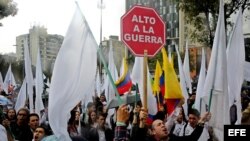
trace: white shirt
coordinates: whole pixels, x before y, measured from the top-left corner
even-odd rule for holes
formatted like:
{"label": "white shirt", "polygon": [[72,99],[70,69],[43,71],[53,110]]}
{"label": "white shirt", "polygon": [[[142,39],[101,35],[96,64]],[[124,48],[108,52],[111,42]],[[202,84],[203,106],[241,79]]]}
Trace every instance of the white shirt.
{"label": "white shirt", "polygon": [[106,133],[102,130],[98,129],[99,141],[106,141],[105,134]]}
{"label": "white shirt", "polygon": [[173,134],[179,136],[180,132],[181,132],[182,128],[185,124],[185,122],[180,123],[176,122],[175,121],[175,125],[173,130]]}
{"label": "white shirt", "polygon": [[[204,127],[201,135],[199,139],[197,140],[200,141],[207,141],[210,137],[208,131],[206,127]],[[191,127],[189,123],[188,124],[186,127],[185,132],[185,136],[191,135],[191,134],[194,130],[196,128]],[[184,128],[184,126],[183,126],[180,133],[179,132],[179,136],[183,136]]]}
{"label": "white shirt", "polygon": [[4,126],[0,124],[0,137],[1,141],[8,141],[7,136],[7,132]]}

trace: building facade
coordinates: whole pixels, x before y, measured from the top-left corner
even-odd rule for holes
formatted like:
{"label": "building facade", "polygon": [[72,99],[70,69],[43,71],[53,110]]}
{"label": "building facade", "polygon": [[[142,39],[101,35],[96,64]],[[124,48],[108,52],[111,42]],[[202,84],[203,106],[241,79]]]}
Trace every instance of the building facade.
{"label": "building facade", "polygon": [[36,66],[36,62],[37,58],[38,48],[40,49],[41,58],[42,66],[43,71],[49,72],[53,72],[52,71],[57,54],[58,53],[63,41],[64,37],[60,35],[52,35],[47,33],[47,29],[43,27],[37,26],[33,26],[33,27],[29,29],[29,33],[28,34],[24,34],[16,37],[16,52],[17,60],[24,60],[24,44],[25,40],[27,40],[29,49],[32,66]]}
{"label": "building facade", "polygon": [[102,50],[104,57],[105,60],[108,65],[109,56],[110,44],[111,42],[112,44],[113,50],[113,54],[115,65],[118,71],[120,71],[121,66],[123,57],[125,57],[125,54],[127,49],[123,43],[124,42],[119,41],[119,37],[117,36],[109,36],[109,39],[104,39],[106,40],[102,41]]}

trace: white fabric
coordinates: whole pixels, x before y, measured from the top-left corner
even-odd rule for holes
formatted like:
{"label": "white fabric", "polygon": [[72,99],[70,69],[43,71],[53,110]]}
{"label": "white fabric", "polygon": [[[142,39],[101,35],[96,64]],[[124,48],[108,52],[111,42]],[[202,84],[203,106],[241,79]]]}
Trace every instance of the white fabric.
{"label": "white fabric", "polygon": [[[115,65],[114,59],[113,50],[112,40],[110,40],[109,45],[109,56],[108,69],[112,78],[114,82],[118,79],[118,73],[117,69]],[[113,87],[110,79],[108,75],[109,74],[106,74],[105,83],[105,97],[107,98],[107,102],[108,102],[115,98],[115,91]],[[113,109],[109,109],[108,112],[107,119],[106,117],[106,122],[110,128],[112,127],[110,122],[110,118],[115,112],[115,110]]]}
{"label": "white fabric", "polygon": [[[144,106],[143,95],[144,94],[143,87],[143,57],[135,57],[135,62],[132,70],[131,77],[133,84],[138,84],[140,96],[142,103]],[[154,115],[157,113],[157,106],[156,99],[153,95],[151,86],[149,70],[147,69],[148,70],[147,75],[147,94],[148,112],[149,114]]]}
{"label": "white fabric", "polygon": [[105,134],[104,130],[98,129],[97,132],[98,130],[99,141],[106,141]]}
{"label": "white fabric", "polygon": [[[122,76],[124,72],[124,64],[125,66],[124,62],[125,64],[124,59],[122,59],[120,70],[120,72],[119,76]],[[125,57],[125,59],[126,59],[126,58]]]}
{"label": "white fabric", "polygon": [[184,60],[183,67],[184,75],[185,77],[186,87],[189,88],[189,92],[191,95],[192,91],[192,86],[191,82],[190,69],[189,56],[188,43],[188,39],[186,43],[186,48]]}
{"label": "white fabric", "polygon": [[[113,49],[112,40],[110,40],[109,45],[109,56],[108,69],[112,77],[113,81],[116,81],[118,78],[118,73],[117,69],[115,65],[113,53]],[[105,80],[105,95],[107,99],[107,102],[111,101],[114,97],[115,99],[115,91],[113,87],[110,79],[107,73]]]}
{"label": "white fabric", "polygon": [[4,126],[0,124],[0,137],[1,141],[8,141],[7,136],[7,132]]}
{"label": "white fabric", "polygon": [[7,72],[5,76],[3,84],[3,88],[6,93],[8,93],[8,86],[11,85],[16,86],[16,83],[13,73],[12,74],[11,64],[10,64]]}
{"label": "white fabric", "polygon": [[[229,107],[228,105],[229,101],[228,97],[228,93],[227,74],[224,72],[227,72],[226,51],[225,27],[224,20],[224,4],[223,0],[220,0],[220,7],[218,21],[215,34],[211,56],[210,60],[207,74],[204,86],[204,90],[203,97],[204,101],[209,105],[210,97],[211,99],[211,104],[210,111],[212,115],[209,124],[211,127],[216,128],[222,132],[224,131],[224,125],[226,124],[230,124],[229,115]],[[223,141],[223,136],[222,136],[217,138],[221,141]]]}
{"label": "white fabric", "polygon": [[[197,140],[200,141],[207,141],[210,137],[208,131],[206,127],[204,127],[199,139]],[[185,129],[185,136],[191,135],[191,134],[194,130],[194,128],[190,126],[189,122]],[[182,128],[179,134],[179,136],[183,136],[184,130],[184,126],[186,125],[182,126]]]}
{"label": "white fabric", "polygon": [[[182,127],[181,131],[179,132],[179,136],[188,136],[188,135],[191,135],[191,133],[194,131],[194,128],[190,126],[190,124],[189,123],[186,125],[185,132],[184,132],[184,127],[185,125]],[[185,133],[185,134],[184,133]]]}
{"label": "white fabric", "polygon": [[174,111],[175,112],[172,112],[170,116],[167,117],[167,120],[165,124],[166,128],[170,131],[173,127],[175,123],[176,119],[179,115],[182,109],[180,107],[176,107]]}
{"label": "white fabric", "polygon": [[[184,72],[182,63],[179,51],[177,47],[175,47],[177,53],[178,61],[179,72],[180,80],[180,84],[182,92],[183,97],[184,95],[185,101],[189,98],[187,90],[186,83],[188,81],[186,81]],[[187,115],[188,105],[186,101],[183,105],[184,112],[187,117]]]}
{"label": "white fabric", "polygon": [[26,92],[26,88],[27,82],[26,84],[26,79],[24,78],[22,85],[19,91],[17,99],[15,105],[15,110],[17,111],[22,108],[25,107],[26,99],[27,99]]}
{"label": "white fabric", "polygon": [[241,104],[241,89],[244,78],[244,71],[245,53],[245,49],[243,32],[242,27],[242,19],[243,21],[241,7],[240,7],[237,18],[235,26],[231,35],[231,36],[227,49],[227,60],[228,64],[227,68],[228,84],[229,101],[229,105],[230,107],[234,104],[236,104],[237,108],[237,124],[240,124],[242,115],[241,112],[242,107]]}
{"label": "white fabric", "polygon": [[180,133],[183,127],[186,123],[184,122],[181,123],[175,122],[175,125],[173,130],[173,134],[177,136],[179,136]]}
{"label": "white fabric", "polygon": [[194,108],[198,110],[201,114],[202,113],[206,110],[205,107],[204,101],[203,103],[201,97],[203,95],[204,83],[205,83],[206,75],[206,60],[204,48],[202,48],[202,57],[200,70],[198,82],[197,87],[196,97],[195,99]]}
{"label": "white fabric", "polygon": [[250,62],[245,61],[244,64],[244,78],[246,81],[250,81]]}
{"label": "white fabric", "polygon": [[40,49],[38,48],[37,58],[36,67],[36,80],[35,78],[36,84],[35,82],[36,86],[35,88],[36,92],[35,105],[35,113],[37,113],[41,119],[40,113],[42,109],[43,110],[44,109],[44,105],[42,100],[42,96],[44,85],[43,75],[42,68],[40,53]]}
{"label": "white fabric", "polygon": [[168,56],[169,62],[173,63],[172,60],[173,62],[172,57],[172,53],[170,47],[168,50]]}
{"label": "white fabric", "polygon": [[50,88],[48,113],[49,119],[49,123],[56,137],[61,141],[69,141],[71,140],[67,131],[67,122],[70,116],[70,112],[80,101],[85,95],[89,95],[88,90],[94,83],[97,64],[97,50],[98,46],[91,31],[87,22],[84,16],[80,11],[79,7],[77,7],[63,42],[56,59],[51,82]]}
{"label": "white fabric", "polygon": [[29,102],[29,108],[31,113],[35,112],[34,111],[33,95],[33,85],[34,83],[32,70],[31,63],[30,55],[28,47],[28,43],[27,38],[24,42],[24,55],[25,59],[24,57],[25,61],[25,74],[27,85],[27,91]]}

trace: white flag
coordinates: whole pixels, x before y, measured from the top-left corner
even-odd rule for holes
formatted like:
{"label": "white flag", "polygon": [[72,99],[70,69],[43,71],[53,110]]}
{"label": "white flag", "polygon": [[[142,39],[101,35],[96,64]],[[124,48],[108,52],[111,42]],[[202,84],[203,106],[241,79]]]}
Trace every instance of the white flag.
{"label": "white flag", "polygon": [[[187,90],[184,72],[181,58],[179,52],[178,48],[177,47],[176,45],[175,48],[177,53],[178,61],[179,72],[180,80],[180,84],[183,96],[184,96],[185,100],[187,100],[189,98]],[[184,112],[187,117],[188,111],[188,106],[186,101],[183,105]]]}
{"label": "white flag", "polygon": [[188,39],[186,43],[186,48],[184,60],[183,67],[185,79],[187,89],[188,87],[189,89],[189,93],[192,94],[192,87],[190,73],[190,69],[189,56],[188,43]]}
{"label": "white flag", "polygon": [[[131,77],[133,83],[136,84],[137,82],[139,89],[140,97],[142,101],[143,106],[144,105],[143,98],[144,91],[143,90],[143,59],[145,58],[141,57],[135,57],[135,62],[132,70]],[[150,74],[148,68],[147,77],[147,94],[148,112],[149,114],[154,115],[157,113],[157,104],[156,99],[153,95],[152,88],[150,80]]]}
{"label": "white flag", "polygon": [[[110,72],[110,74],[114,81],[116,81],[118,78],[118,73],[114,60],[113,49],[112,40],[110,40],[109,45],[109,56],[108,69]],[[104,84],[105,86],[104,85],[105,90],[104,88],[106,99],[107,97],[107,102],[109,102],[113,99],[115,98],[115,91],[113,87],[112,86],[111,80],[110,79],[107,73],[106,76]],[[111,128],[112,126],[109,119],[111,118],[111,115],[113,115],[115,111],[113,110],[115,109],[110,109],[108,110],[108,114],[106,120],[106,121],[109,127]]]}
{"label": "white flag", "polygon": [[8,94],[8,89],[10,85],[11,87],[11,84],[14,88],[16,86],[16,82],[14,76],[12,72],[12,69],[11,64],[10,64],[7,72],[4,79],[3,86],[4,91]]}
{"label": "white flag", "polygon": [[224,4],[223,0],[220,0],[220,7],[218,20],[214,39],[212,51],[210,60],[207,74],[204,86],[204,93],[203,97],[206,104],[210,105],[210,111],[212,115],[212,117],[209,124],[214,128],[215,135],[220,139],[218,140],[223,141],[223,137],[224,125],[230,123],[229,118],[228,93],[227,74],[226,47],[226,40],[224,17]]}
{"label": "white flag", "polygon": [[195,99],[194,108],[198,110],[201,114],[202,113],[206,110],[204,105],[205,105],[201,98],[203,94],[204,85],[206,77],[206,60],[204,48],[202,48],[202,57],[200,70],[198,82],[197,87],[196,97]]}
{"label": "white flag", "polygon": [[36,92],[35,105],[35,111],[39,116],[40,118],[40,111],[44,109],[44,105],[42,100],[42,96],[44,85],[43,75],[42,68],[40,53],[40,49],[38,48],[37,56],[36,69],[36,80],[35,78],[36,84],[35,82],[36,86],[35,88]]}
{"label": "white flag", "polygon": [[91,85],[94,85],[96,69],[97,65],[97,50],[98,46],[96,42],[88,24],[84,16],[80,11],[79,7],[77,7],[63,42],[56,59],[51,82],[50,88],[48,113],[50,125],[56,137],[61,141],[71,141],[67,129],[67,123],[70,116],[70,111],[83,99],[84,95],[90,94],[87,92]]}
{"label": "white flag", "polygon": [[[109,51],[109,57],[108,68],[113,79],[115,82],[118,78],[118,73],[117,69],[115,65],[113,53],[113,49],[112,40],[110,40]],[[115,99],[115,91],[113,87],[112,86],[110,78],[109,79],[108,75],[106,75],[105,82],[105,95],[107,99],[107,102],[111,101],[114,97]]]}
{"label": "white flag", "polygon": [[25,68],[25,73],[27,85],[27,90],[29,102],[29,108],[32,114],[34,112],[34,108],[33,95],[33,85],[34,83],[33,76],[31,63],[30,56],[29,52],[27,38],[24,42],[24,52]]}
{"label": "white flag", "polygon": [[15,110],[18,111],[20,109],[25,107],[27,98],[26,93],[26,88],[27,82],[26,84],[26,79],[24,78],[22,85],[19,91],[17,99],[15,105]]}
{"label": "white flag", "polygon": [[227,68],[228,74],[227,72],[228,78],[229,106],[231,107],[234,103],[237,107],[237,124],[241,124],[241,108],[242,110],[241,101],[241,89],[244,78],[244,71],[245,53],[245,49],[243,32],[242,27],[243,27],[242,22],[243,18],[242,17],[242,12],[241,7],[240,7],[235,25],[235,26],[231,35],[227,49],[227,60],[228,64]]}

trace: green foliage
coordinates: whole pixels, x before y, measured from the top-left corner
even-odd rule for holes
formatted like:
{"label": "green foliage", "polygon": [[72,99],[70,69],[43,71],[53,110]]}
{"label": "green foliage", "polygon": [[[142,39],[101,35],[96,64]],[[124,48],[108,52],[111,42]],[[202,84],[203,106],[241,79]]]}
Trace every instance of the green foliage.
{"label": "green foliage", "polygon": [[[189,24],[193,26],[195,28],[190,30],[191,40],[196,42],[197,41],[202,44],[206,46],[212,47],[215,30],[218,17],[219,9],[219,0],[174,0],[179,3],[178,4],[178,9],[182,10],[185,14],[185,18],[188,24]],[[224,6],[225,12],[225,18],[226,28],[232,26],[232,23],[228,20],[232,14],[236,12],[239,8],[240,7],[242,7],[243,12],[245,9],[250,7],[250,1],[248,0],[232,0],[227,2],[226,2]]]}
{"label": "green foliage", "polygon": [[[13,0],[0,0],[0,20],[11,15],[11,16],[15,16],[16,15],[18,10],[17,7],[17,3],[13,2]],[[0,23],[0,26],[2,26],[2,23]]]}

